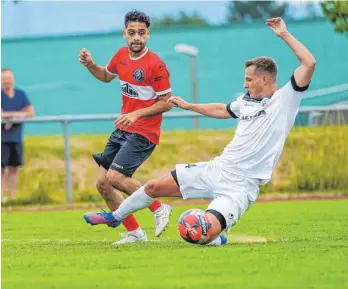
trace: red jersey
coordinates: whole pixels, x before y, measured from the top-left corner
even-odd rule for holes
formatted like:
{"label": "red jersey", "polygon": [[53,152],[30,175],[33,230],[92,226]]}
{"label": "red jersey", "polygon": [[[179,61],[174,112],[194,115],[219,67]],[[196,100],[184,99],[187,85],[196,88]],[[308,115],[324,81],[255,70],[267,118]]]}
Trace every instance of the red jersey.
{"label": "red jersey", "polygon": [[[158,96],[167,93],[171,91],[169,73],[163,61],[154,53],[147,48],[146,52],[142,56],[135,58],[130,58],[128,47],[122,47],[117,52],[106,67],[107,73],[119,76],[122,93],[122,104],[121,113],[126,114],[140,109],[149,107],[158,101]],[[155,144],[159,144],[161,121],[162,123],[162,113],[155,116],[139,118],[131,125],[125,131],[142,135]]]}

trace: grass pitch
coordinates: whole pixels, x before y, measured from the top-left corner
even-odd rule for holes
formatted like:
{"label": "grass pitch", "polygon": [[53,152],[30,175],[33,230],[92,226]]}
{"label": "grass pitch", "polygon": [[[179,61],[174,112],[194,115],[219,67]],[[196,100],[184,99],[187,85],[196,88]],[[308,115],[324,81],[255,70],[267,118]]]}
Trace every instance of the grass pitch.
{"label": "grass pitch", "polygon": [[348,199],[335,201],[319,201],[256,203],[242,218],[229,235],[230,244],[222,247],[212,247],[196,246],[185,243],[178,235],[176,227],[177,219],[183,211],[192,207],[175,207],[170,226],[162,237],[155,239],[153,218],[149,211],[145,210],[136,215],[152,242],[118,246],[111,246],[112,242],[119,239],[119,234],[123,229],[112,229],[103,225],[91,227],[84,222],[81,211],[63,211],[28,213],[2,213],[2,289],[33,288],[37,289],[46,288],[129,288],[133,289],[158,288],[215,288],[241,288],[245,289],[258,288],[348,288]]}

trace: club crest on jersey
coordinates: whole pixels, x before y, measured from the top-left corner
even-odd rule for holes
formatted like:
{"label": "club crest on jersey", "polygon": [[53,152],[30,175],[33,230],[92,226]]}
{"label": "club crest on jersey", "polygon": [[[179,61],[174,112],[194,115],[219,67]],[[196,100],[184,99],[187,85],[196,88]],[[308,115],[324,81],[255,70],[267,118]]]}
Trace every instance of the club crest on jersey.
{"label": "club crest on jersey", "polygon": [[136,69],[133,73],[133,79],[137,82],[142,82],[144,79],[144,71],[141,69]]}
{"label": "club crest on jersey", "polygon": [[265,99],[262,99],[261,104],[263,108],[268,102],[270,100],[267,98],[263,98]]}
{"label": "club crest on jersey", "polygon": [[126,84],[121,85],[122,94],[123,94],[129,97],[139,97],[139,95],[137,91],[130,85],[128,83],[124,83]]}

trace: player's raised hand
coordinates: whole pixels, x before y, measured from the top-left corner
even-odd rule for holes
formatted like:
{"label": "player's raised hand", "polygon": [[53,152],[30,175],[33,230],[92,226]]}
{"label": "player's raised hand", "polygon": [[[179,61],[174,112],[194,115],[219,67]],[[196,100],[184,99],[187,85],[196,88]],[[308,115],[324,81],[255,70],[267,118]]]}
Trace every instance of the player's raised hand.
{"label": "player's raised hand", "polygon": [[79,59],[80,63],[87,67],[91,67],[89,66],[93,65],[93,62],[91,54],[86,48],[82,48],[80,51],[79,55]]}
{"label": "player's raised hand", "polygon": [[268,25],[277,36],[281,36],[283,34],[287,32],[287,30],[286,25],[284,21],[281,17],[277,17],[275,18],[271,18],[266,20],[266,25]]}
{"label": "player's raised hand", "polygon": [[190,110],[192,106],[192,104],[187,102],[180,97],[178,96],[172,96],[168,99],[167,103],[172,103],[176,106],[186,110]]}

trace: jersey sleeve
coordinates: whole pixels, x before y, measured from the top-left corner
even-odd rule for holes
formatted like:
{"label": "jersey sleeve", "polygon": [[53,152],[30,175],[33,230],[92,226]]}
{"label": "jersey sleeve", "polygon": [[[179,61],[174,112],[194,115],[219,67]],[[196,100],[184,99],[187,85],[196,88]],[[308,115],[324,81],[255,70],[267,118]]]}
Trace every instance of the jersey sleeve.
{"label": "jersey sleeve", "polygon": [[239,118],[240,114],[240,108],[243,96],[241,96],[237,98],[238,99],[234,101],[229,104],[226,105],[226,108],[229,114],[230,114],[232,118]]}
{"label": "jersey sleeve", "polygon": [[120,52],[120,50],[118,50],[115,55],[114,55],[106,66],[106,72],[111,75],[117,76],[118,75],[117,70],[117,65],[118,59]]}
{"label": "jersey sleeve", "polygon": [[291,77],[291,85],[294,91],[298,92],[302,92],[306,91],[309,87],[310,84],[306,85],[308,86],[302,87],[298,86],[295,79],[294,74]]}
{"label": "jersey sleeve", "polygon": [[307,86],[303,87],[298,86],[294,77],[294,75],[292,75],[290,79],[281,89],[281,94],[284,99],[282,101],[288,108],[292,108],[296,109],[298,108],[303,97],[305,93],[309,86],[309,83]]}
{"label": "jersey sleeve", "polygon": [[165,94],[171,92],[170,77],[169,71],[168,70],[166,66],[163,62],[156,62],[152,67],[151,80],[152,86],[157,96]]}

